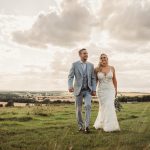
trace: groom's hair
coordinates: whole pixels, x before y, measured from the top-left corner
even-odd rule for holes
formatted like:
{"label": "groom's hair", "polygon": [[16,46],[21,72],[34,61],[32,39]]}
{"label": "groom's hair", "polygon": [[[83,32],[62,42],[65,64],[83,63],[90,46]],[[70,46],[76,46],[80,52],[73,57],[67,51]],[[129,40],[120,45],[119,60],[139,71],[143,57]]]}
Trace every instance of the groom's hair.
{"label": "groom's hair", "polygon": [[83,48],[79,50],[79,56],[82,52],[83,51],[87,49]]}

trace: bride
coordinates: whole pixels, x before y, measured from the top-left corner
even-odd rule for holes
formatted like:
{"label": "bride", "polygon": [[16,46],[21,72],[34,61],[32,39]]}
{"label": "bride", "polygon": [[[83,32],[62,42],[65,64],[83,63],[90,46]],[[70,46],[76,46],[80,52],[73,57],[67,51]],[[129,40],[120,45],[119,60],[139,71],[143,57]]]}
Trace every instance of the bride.
{"label": "bride", "polygon": [[99,100],[99,110],[98,115],[94,124],[94,127],[97,129],[102,129],[106,132],[116,131],[120,131],[120,129],[116,114],[114,103],[115,98],[117,94],[117,82],[115,74],[115,70],[113,66],[109,66],[108,63],[108,58],[106,54],[101,54],[100,59],[99,65],[98,66],[95,70],[98,86],[97,92]]}

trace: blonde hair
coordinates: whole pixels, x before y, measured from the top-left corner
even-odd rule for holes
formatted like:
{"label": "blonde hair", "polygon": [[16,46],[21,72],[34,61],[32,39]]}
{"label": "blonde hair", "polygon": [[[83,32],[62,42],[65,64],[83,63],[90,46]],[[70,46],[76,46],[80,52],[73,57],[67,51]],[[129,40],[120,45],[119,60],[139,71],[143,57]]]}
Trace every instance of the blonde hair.
{"label": "blonde hair", "polygon": [[[98,81],[97,74],[97,73],[102,71],[102,66],[103,68],[102,63],[100,60],[96,68],[95,69],[96,80]],[[103,52],[100,56],[100,59],[102,55],[108,56],[104,53]]]}

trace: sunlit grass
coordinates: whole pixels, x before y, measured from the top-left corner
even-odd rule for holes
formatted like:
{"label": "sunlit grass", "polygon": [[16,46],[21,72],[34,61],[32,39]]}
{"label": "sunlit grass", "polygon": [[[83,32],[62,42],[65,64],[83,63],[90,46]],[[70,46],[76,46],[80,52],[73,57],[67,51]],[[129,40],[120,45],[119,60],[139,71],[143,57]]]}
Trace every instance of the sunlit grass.
{"label": "sunlit grass", "polygon": [[22,149],[31,150],[49,150],[53,149],[58,150],[70,149],[79,150],[114,150],[146,150],[150,149],[150,111],[150,103],[138,103],[134,104],[123,104],[123,110],[117,113],[119,121],[121,128],[121,132],[110,133],[106,133],[100,130],[95,130],[92,126],[96,118],[98,110],[98,104],[92,104],[91,129],[91,133],[87,135],[87,134],[77,132],[77,128],[75,116],[75,106],[72,104],[64,104],[45,106],[24,107],[4,108],[6,107],[0,108],[0,150],[18,150]]}

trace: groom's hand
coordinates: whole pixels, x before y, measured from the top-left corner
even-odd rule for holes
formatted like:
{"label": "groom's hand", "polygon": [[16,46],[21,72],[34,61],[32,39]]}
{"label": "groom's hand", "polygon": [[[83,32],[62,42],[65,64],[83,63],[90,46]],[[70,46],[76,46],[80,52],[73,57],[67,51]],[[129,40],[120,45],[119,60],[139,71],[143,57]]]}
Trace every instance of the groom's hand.
{"label": "groom's hand", "polygon": [[69,92],[74,92],[74,88],[72,87],[73,88],[69,88]]}
{"label": "groom's hand", "polygon": [[96,91],[92,91],[91,95],[94,96],[96,96]]}

